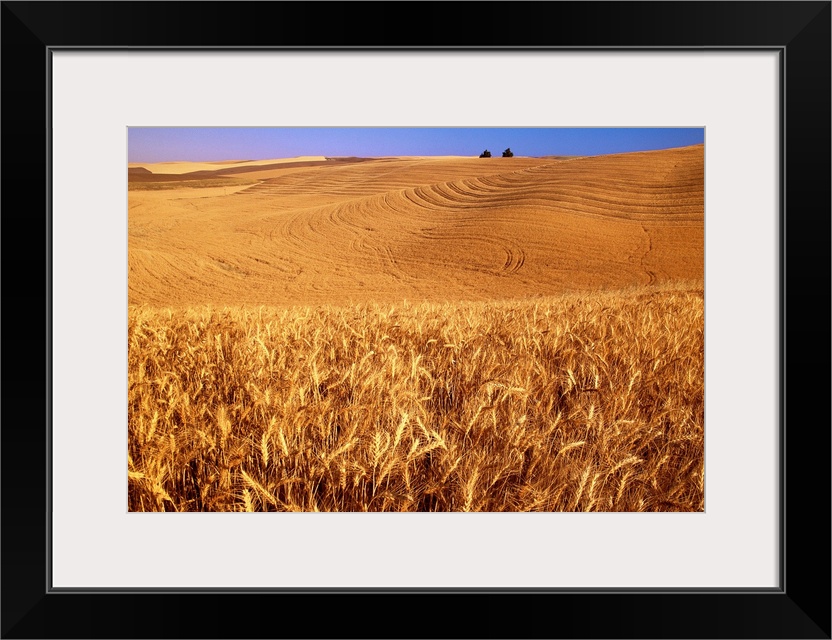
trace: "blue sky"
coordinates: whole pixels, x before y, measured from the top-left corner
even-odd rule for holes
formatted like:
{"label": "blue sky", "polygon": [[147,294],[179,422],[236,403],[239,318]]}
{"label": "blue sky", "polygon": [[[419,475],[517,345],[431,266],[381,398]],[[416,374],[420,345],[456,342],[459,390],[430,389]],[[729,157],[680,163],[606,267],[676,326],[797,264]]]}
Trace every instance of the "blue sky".
{"label": "blue sky", "polygon": [[372,157],[406,155],[448,155],[477,156],[486,148],[498,157],[508,147],[518,156],[571,155],[595,155],[676,147],[704,143],[704,128],[361,128],[357,127],[285,128],[222,127],[164,128],[129,127],[128,132],[128,162],[247,160],[283,158],[308,155]]}

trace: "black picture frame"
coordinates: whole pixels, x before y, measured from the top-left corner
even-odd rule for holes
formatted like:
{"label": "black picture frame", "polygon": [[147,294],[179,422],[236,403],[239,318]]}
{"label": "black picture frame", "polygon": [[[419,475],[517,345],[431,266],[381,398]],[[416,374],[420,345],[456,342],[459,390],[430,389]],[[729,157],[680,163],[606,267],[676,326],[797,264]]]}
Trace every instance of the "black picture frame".
{"label": "black picture frame", "polygon": [[[2,2],[2,267],[2,407],[0,511],[2,518],[2,638],[325,637],[830,638],[830,285],[830,1],[818,2],[699,2],[405,3],[127,2]],[[781,185],[780,308],[781,541],[781,587],[769,590],[484,590],[480,591],[378,590],[149,592],[57,592],[49,587],[48,562],[50,465],[48,439],[50,420],[50,208],[49,87],[50,51],[66,47],[105,50],[143,47],[204,49],[217,47],[470,49],[587,48],[662,50],[668,48],[777,50],[781,60]],[[400,618],[395,628],[385,621],[387,612]],[[399,20],[401,11],[426,19]]]}

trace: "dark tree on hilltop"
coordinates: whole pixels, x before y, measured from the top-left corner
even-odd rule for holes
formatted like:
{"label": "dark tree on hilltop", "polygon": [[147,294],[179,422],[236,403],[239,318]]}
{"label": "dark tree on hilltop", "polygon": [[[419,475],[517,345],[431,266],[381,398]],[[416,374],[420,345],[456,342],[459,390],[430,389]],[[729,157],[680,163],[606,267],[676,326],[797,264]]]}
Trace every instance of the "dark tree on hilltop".
{"label": "dark tree on hilltop", "polygon": [[502,153],[502,157],[513,157],[514,154],[512,152],[510,148],[508,148]]}
{"label": "dark tree on hilltop", "polygon": [[486,150],[482,151],[484,152],[478,157],[483,158],[490,158],[492,154],[491,153],[490,151],[486,149]]}

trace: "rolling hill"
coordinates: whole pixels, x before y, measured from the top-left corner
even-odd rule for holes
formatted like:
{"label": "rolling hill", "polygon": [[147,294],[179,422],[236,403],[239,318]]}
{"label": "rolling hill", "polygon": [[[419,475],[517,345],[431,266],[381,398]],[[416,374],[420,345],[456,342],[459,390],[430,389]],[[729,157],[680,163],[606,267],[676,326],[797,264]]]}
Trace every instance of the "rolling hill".
{"label": "rolling hill", "polygon": [[314,157],[280,161],[139,165],[129,167],[129,303],[162,306],[204,304],[309,305],[366,302],[488,300],[548,296],[570,291],[610,289],[676,280],[702,280],[704,276],[704,149],[702,145],[675,149],[580,158],[510,158],[412,157],[367,159]]}

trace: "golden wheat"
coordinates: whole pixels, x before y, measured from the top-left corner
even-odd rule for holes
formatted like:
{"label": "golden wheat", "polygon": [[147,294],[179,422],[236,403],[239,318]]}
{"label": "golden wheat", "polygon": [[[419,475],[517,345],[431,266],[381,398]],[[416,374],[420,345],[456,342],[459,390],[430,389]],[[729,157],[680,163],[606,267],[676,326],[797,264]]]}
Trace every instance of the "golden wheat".
{"label": "golden wheat", "polygon": [[129,311],[129,509],[135,511],[694,511],[704,509],[704,302],[702,284],[679,284],[586,295],[483,303],[371,305],[340,307],[162,309],[132,306]]}

